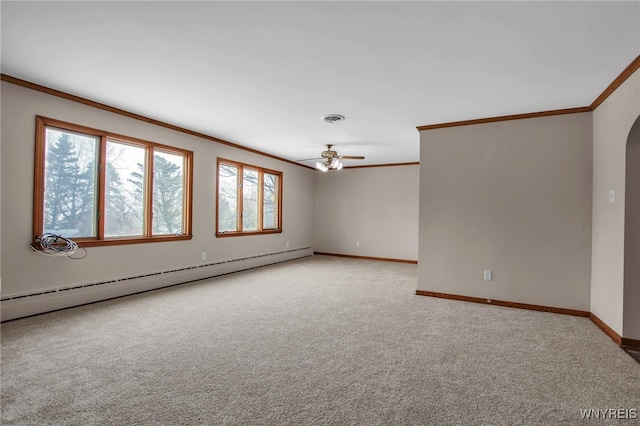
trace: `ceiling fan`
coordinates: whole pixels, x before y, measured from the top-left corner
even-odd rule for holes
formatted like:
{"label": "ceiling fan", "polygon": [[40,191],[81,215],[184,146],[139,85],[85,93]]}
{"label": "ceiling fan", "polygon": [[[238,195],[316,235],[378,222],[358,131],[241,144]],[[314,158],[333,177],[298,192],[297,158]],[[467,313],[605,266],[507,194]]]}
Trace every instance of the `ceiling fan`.
{"label": "ceiling fan", "polygon": [[322,162],[316,162],[316,168],[322,172],[326,172],[329,170],[339,170],[343,168],[343,163],[338,160],[344,159],[354,160],[353,159],[361,160],[366,158],[363,156],[353,156],[339,155],[336,151],[332,150],[332,145],[327,143],[327,150],[321,152],[321,157],[315,158],[304,159],[298,161],[325,160]]}

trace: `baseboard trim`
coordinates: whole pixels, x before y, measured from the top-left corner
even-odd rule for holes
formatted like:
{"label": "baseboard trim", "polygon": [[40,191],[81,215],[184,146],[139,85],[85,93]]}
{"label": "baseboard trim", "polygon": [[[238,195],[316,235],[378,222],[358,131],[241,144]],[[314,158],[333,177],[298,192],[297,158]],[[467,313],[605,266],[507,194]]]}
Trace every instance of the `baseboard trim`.
{"label": "baseboard trim", "polygon": [[483,304],[538,311],[590,318],[593,323],[619,346],[624,347],[640,349],[640,340],[629,338],[625,338],[621,336],[593,313],[586,311],[577,310],[522,303],[490,299],[444,293],[435,292],[420,290],[416,290],[416,295],[477,303]]}
{"label": "baseboard trim", "polygon": [[599,328],[606,334],[617,344],[621,347],[623,338],[603,321],[594,314],[590,312],[589,319]]}
{"label": "baseboard trim", "polygon": [[491,305],[514,308],[531,310],[582,317],[589,317],[591,313],[585,311],[538,305],[483,298],[458,295],[420,290],[416,290],[416,295],[440,298],[477,303]]}
{"label": "baseboard trim", "polygon": [[295,249],[217,261],[199,265],[194,265],[171,270],[159,271],[136,276],[130,276],[98,282],[88,283],[44,291],[3,297],[1,301],[0,322],[12,320],[94,303],[145,292],[209,279],[220,276],[258,268],[310,256],[314,253],[311,246]]}
{"label": "baseboard trim", "polygon": [[640,349],[640,340],[628,338],[623,337],[621,340],[621,346],[626,347],[637,349]]}
{"label": "baseboard trim", "polygon": [[353,255],[341,254],[321,252],[314,252],[314,255],[320,255],[329,256],[342,257],[360,259],[380,261],[394,262],[403,263],[413,264],[417,264],[418,262],[414,260],[399,259],[364,256]]}

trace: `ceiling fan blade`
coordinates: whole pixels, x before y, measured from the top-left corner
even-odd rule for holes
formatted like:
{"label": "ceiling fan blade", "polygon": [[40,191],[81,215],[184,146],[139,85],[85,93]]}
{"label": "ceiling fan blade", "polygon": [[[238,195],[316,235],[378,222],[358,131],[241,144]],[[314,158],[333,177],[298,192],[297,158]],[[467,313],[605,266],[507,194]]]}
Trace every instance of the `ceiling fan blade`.
{"label": "ceiling fan blade", "polygon": [[318,157],[314,158],[310,158],[297,160],[294,161],[300,162],[304,161],[319,160],[324,160],[324,158],[322,157]]}
{"label": "ceiling fan blade", "polygon": [[366,158],[363,156],[340,156],[337,158],[342,159],[356,159],[361,160]]}

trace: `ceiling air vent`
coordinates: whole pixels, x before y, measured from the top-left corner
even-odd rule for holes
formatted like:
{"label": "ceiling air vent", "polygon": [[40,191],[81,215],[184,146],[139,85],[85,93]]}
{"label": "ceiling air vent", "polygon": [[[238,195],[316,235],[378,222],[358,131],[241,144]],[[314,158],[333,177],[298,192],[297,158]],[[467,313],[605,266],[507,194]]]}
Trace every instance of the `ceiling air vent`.
{"label": "ceiling air vent", "polygon": [[321,118],[323,122],[330,123],[335,123],[340,122],[345,120],[345,117],[341,115],[335,114],[331,114],[324,116]]}

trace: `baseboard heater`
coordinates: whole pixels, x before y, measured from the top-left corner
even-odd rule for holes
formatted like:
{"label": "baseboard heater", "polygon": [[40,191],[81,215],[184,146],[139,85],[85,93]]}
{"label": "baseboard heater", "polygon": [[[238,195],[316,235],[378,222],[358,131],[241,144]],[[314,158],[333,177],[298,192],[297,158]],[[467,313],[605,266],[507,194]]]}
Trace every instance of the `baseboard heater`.
{"label": "baseboard heater", "polygon": [[[123,277],[56,288],[0,297],[2,303],[2,321],[8,320],[78,305],[170,286],[187,283],[273,264],[302,257],[310,256],[314,253],[311,246],[292,249],[199,264],[190,266]],[[11,305],[24,307],[25,303],[35,302],[45,299],[57,299],[61,297],[78,295],[77,301],[71,300],[67,303],[43,303],[43,307],[12,312]],[[94,300],[90,297],[80,297],[94,290],[105,290],[113,288],[122,289],[121,285],[135,282],[143,285],[133,286],[130,290],[111,292],[103,298]]]}

